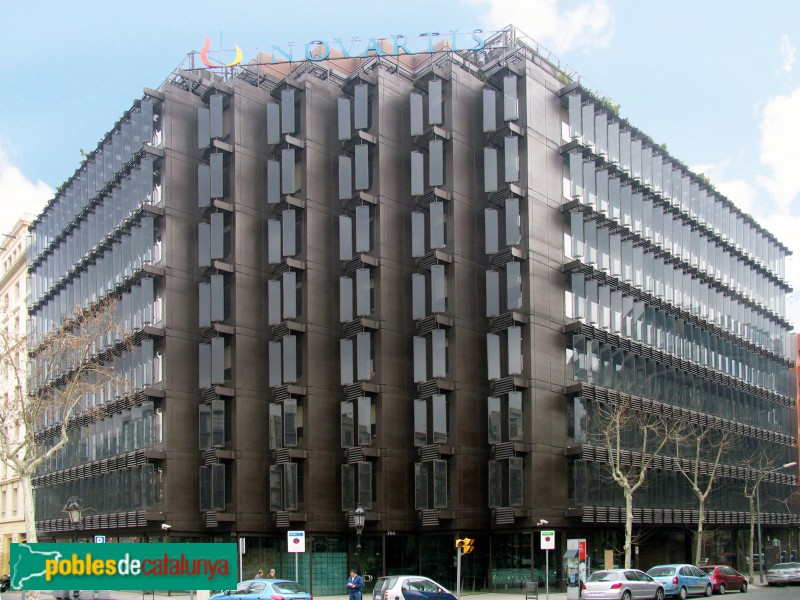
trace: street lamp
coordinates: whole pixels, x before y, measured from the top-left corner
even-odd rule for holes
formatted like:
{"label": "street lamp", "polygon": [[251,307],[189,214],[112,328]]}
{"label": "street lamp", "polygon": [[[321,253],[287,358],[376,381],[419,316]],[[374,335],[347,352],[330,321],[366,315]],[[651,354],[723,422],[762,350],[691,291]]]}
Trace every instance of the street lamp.
{"label": "street lamp", "polygon": [[68,518],[73,527],[73,541],[76,541],[76,532],[77,526],[81,521],[84,508],[82,500],[80,498],[73,496],[68,499],[62,511],[63,512],[67,513]]}
{"label": "street lamp", "polygon": [[[761,522],[760,499],[760,484],[763,479],[763,475],[757,482],[756,487],[756,505],[757,519],[758,549],[757,554],[759,561],[759,575],[760,583],[764,584],[764,556],[762,556],[762,535]],[[769,471],[766,471],[764,475],[769,473],[776,472],[782,469],[794,467],[799,463],[795,462],[789,462]]]}
{"label": "street lamp", "polygon": [[366,512],[359,502],[353,514],[353,518],[355,527],[356,527],[357,539],[356,554],[360,553],[361,547],[361,535],[365,524],[366,516]]}

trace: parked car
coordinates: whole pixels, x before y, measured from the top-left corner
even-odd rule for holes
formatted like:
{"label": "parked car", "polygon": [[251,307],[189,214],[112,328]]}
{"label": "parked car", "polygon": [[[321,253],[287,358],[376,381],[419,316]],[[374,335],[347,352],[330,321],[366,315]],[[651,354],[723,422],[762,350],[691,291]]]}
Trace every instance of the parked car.
{"label": "parked car", "polygon": [[666,596],[673,596],[683,600],[689,596],[699,595],[711,596],[713,592],[713,585],[709,576],[695,566],[688,564],[669,564],[654,566],[646,572],[664,585]]}
{"label": "parked car", "polygon": [[704,565],[698,568],[708,574],[712,581],[713,591],[723,595],[728,591],[733,590],[737,590],[743,593],[747,592],[748,588],[747,578],[731,567],[723,565]]}
{"label": "parked car", "polygon": [[610,569],[593,572],[581,585],[581,597],[598,600],[632,600],[643,599],[664,600],[665,594],[663,585],[642,571],[631,569]]}
{"label": "parked car", "polygon": [[800,583],[800,563],[796,562],[777,563],[769,568],[766,573],[766,577],[768,585],[784,585],[788,583]]}
{"label": "parked car", "polygon": [[253,579],[240,582],[235,590],[230,590],[211,596],[210,600],[313,600],[311,594],[303,589],[301,585],[293,581],[281,579]]}
{"label": "parked car", "polygon": [[373,590],[373,600],[457,600],[454,594],[436,582],[428,578],[415,575],[397,575],[377,578]]}

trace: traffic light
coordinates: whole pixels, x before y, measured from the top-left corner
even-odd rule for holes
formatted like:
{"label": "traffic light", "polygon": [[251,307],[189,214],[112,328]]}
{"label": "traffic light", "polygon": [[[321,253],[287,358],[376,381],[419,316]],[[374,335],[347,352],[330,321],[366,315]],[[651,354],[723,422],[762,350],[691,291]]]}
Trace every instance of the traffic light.
{"label": "traffic light", "polygon": [[462,539],[457,539],[455,545],[456,549],[461,549],[463,554],[468,554],[472,552],[474,548],[474,539],[468,538],[464,538]]}
{"label": "traffic light", "polygon": [[474,539],[468,538],[464,538],[463,541],[464,542],[462,550],[463,554],[467,554],[471,553],[474,549]]}

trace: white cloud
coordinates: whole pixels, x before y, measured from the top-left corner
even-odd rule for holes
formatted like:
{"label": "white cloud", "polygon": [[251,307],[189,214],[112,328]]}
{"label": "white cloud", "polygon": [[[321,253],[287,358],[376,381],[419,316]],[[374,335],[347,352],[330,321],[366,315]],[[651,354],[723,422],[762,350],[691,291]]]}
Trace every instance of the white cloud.
{"label": "white cloud", "polygon": [[36,215],[42,210],[46,203],[53,196],[53,190],[43,181],[32,182],[15,166],[11,164],[2,146],[0,146],[0,233],[9,232],[19,218],[26,214]]}
{"label": "white cloud", "polygon": [[787,35],[783,35],[781,39],[780,51],[782,58],[782,65],[780,70],[786,73],[791,73],[796,55],[796,48],[790,41]]}
{"label": "white cloud", "polygon": [[761,131],[760,161],[767,167],[768,173],[759,175],[759,184],[765,187],[780,209],[787,209],[800,193],[800,171],[798,167],[795,141],[800,139],[800,87],[787,94],[775,96],[769,99],[764,108],[760,127]]}
{"label": "white cloud", "polygon": [[481,17],[489,28],[500,28],[512,24],[554,53],[561,54],[574,49],[601,47],[607,45],[611,37],[613,20],[608,0],[585,0],[573,8],[566,10],[559,10],[557,0],[530,0],[524,3],[517,0],[471,0],[473,4],[487,10]]}

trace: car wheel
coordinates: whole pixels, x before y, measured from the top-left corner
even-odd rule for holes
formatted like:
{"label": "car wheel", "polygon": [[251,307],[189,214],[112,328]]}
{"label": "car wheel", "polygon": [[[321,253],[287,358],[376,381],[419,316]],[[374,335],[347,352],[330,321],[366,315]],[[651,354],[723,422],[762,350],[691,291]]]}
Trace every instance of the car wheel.
{"label": "car wheel", "polygon": [[622,596],[621,599],[622,600],[631,600],[631,595],[630,591],[625,591]]}
{"label": "car wheel", "polygon": [[748,590],[748,586],[747,582],[743,582],[740,589],[741,593],[746,593]]}
{"label": "car wheel", "polygon": [[678,598],[680,598],[680,600],[686,600],[687,596],[687,591],[685,587],[681,587],[678,593]]}
{"label": "car wheel", "polygon": [[708,597],[712,596],[713,590],[712,586],[709,583],[706,588],[704,594],[707,598]]}
{"label": "car wheel", "polygon": [[665,596],[665,593],[663,588],[658,588],[656,592],[654,600],[664,600]]}
{"label": "car wheel", "polygon": [[724,595],[726,593],[726,589],[724,584],[720,584],[719,587],[719,593],[720,595]]}

